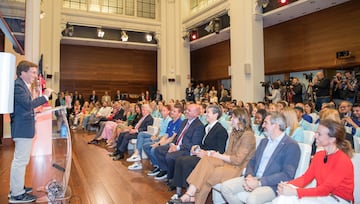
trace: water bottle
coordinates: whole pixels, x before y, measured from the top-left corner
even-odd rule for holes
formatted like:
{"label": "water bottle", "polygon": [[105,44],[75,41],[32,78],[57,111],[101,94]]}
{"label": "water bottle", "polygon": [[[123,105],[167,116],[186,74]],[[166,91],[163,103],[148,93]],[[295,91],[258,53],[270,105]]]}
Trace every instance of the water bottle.
{"label": "water bottle", "polygon": [[60,131],[60,137],[65,138],[67,137],[67,128],[65,122],[62,122],[61,128]]}

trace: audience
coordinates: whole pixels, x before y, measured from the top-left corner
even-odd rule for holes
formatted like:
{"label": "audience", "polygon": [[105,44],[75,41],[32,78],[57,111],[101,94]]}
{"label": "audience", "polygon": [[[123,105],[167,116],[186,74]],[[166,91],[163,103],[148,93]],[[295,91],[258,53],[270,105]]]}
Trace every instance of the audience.
{"label": "audience", "polygon": [[[255,138],[251,128],[251,123],[249,114],[246,109],[242,108],[233,110],[232,121],[232,126],[233,130],[231,134],[229,143],[226,152],[223,154],[217,151],[211,150],[204,150],[199,152],[201,159],[187,179],[189,186],[185,194],[178,199],[171,200],[167,203],[173,203],[194,202],[202,204],[206,202],[207,195],[211,190],[213,185],[238,176],[240,175],[255,151]],[[192,150],[192,154],[197,154],[194,146]]]}

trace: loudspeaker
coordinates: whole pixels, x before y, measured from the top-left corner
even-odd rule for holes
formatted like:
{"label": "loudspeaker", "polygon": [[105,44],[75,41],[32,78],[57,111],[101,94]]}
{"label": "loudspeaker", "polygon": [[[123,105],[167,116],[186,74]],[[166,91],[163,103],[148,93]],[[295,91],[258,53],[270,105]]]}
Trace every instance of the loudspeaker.
{"label": "loudspeaker", "polygon": [[244,64],[244,70],[245,74],[249,75],[250,73],[251,75],[251,65],[249,64]]}

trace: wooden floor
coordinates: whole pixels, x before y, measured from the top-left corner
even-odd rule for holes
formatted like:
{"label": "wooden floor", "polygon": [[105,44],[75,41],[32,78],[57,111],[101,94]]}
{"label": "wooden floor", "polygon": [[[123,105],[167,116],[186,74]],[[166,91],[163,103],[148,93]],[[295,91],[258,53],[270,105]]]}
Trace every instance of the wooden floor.
{"label": "wooden floor", "polygon": [[[90,134],[82,131],[77,131],[72,134],[73,151],[72,158],[72,165],[69,183],[72,192],[71,203],[94,204],[109,204],[114,203],[119,204],[123,203],[129,204],[133,203],[140,204],[152,204],[157,203],[164,204],[171,196],[175,192],[167,192],[167,186],[161,181],[157,181],[146,175],[147,171],[151,169],[148,160],[143,161],[143,170],[135,171],[128,171],[127,166],[131,164],[125,161],[112,161],[112,158],[108,156],[108,150],[100,145],[90,145],[86,143],[94,136],[94,133]],[[9,190],[9,178],[11,161],[13,157],[13,153],[14,147],[9,138],[0,147],[0,203],[7,203],[8,199],[7,197]],[[26,186],[32,186],[34,178],[30,175],[34,169],[31,162],[27,169]],[[35,195],[39,196],[40,192],[34,192]]]}

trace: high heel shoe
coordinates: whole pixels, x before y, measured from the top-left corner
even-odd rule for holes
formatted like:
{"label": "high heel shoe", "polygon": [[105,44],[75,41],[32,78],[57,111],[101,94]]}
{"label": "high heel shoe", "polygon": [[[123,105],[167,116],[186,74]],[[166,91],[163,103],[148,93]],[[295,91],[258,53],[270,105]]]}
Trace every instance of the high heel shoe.
{"label": "high heel shoe", "polygon": [[[180,198],[176,199],[172,199],[167,202],[167,204],[195,204],[195,196],[191,195],[187,193],[186,193]],[[187,200],[186,198],[184,202],[181,198],[183,198],[185,195],[187,198]]]}

